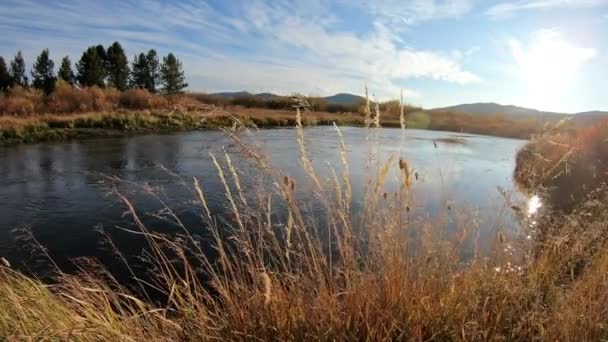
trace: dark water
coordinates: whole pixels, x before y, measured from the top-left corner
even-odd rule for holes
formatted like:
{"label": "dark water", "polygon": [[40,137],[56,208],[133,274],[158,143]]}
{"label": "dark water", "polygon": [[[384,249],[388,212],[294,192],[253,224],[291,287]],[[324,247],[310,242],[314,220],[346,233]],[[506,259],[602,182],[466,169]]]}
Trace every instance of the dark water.
{"label": "dark water", "polygon": [[[125,207],[111,191],[116,188],[133,200],[145,221],[156,229],[170,233],[178,229],[153,216],[162,206],[158,200],[142,192],[138,185],[149,184],[175,211],[186,226],[195,231],[202,228],[199,209],[190,202],[194,199],[191,184],[194,175],[201,180],[211,206],[221,212],[225,205],[223,189],[209,156],[210,150],[221,156],[224,149],[230,152],[236,151],[234,143],[221,132],[195,132],[166,135],[150,135],[108,140],[97,140],[52,144],[27,145],[0,149],[0,254],[18,267],[36,269],[36,258],[13,230],[19,227],[28,227],[40,244],[48,248],[49,254],[61,264],[69,268],[69,259],[90,256],[108,260],[113,258],[103,252],[100,234],[93,229],[100,224],[109,231],[123,252],[131,255],[140,254],[142,247],[141,239],[116,227],[132,228],[132,220],[125,212]],[[488,227],[494,225],[505,203],[496,187],[501,187],[519,197],[512,179],[515,153],[526,141],[446,132],[407,130],[403,141],[399,129],[381,129],[368,138],[365,129],[347,127],[342,129],[348,149],[355,204],[361,193],[367,170],[365,166],[371,151],[376,163],[386,161],[389,156],[404,157],[420,176],[414,187],[414,198],[423,211],[434,212],[447,204],[476,211]],[[258,131],[242,138],[265,151],[273,166],[296,178],[300,189],[306,189],[306,178],[298,163],[299,152],[294,129],[275,129]],[[329,177],[329,165],[340,169],[339,142],[334,127],[319,127],[305,130],[308,150],[320,176]],[[232,160],[242,174],[241,180],[246,193],[252,192],[257,183],[257,177],[251,177],[251,164],[242,160],[236,152]],[[517,221],[508,212],[500,221],[508,228],[517,229]],[[396,179],[392,176],[388,179],[387,191],[396,186]],[[459,138],[459,143],[443,143],[443,138]],[[114,176],[123,180],[117,183],[106,178]]]}

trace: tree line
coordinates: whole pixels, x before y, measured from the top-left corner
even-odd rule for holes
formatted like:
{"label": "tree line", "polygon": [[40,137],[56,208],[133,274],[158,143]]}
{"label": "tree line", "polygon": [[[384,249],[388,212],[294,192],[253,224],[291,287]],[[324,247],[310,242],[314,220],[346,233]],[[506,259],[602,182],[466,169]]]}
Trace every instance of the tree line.
{"label": "tree line", "polygon": [[6,91],[10,88],[16,86],[27,87],[31,86],[42,91],[47,95],[53,92],[57,81],[61,80],[73,86],[88,87],[96,86],[101,88],[110,87],[123,91],[132,88],[145,89],[152,93],[160,92],[170,95],[182,93],[187,86],[181,61],[170,53],[160,61],[157,52],[153,49],[135,56],[130,64],[121,43],[115,42],[106,49],[103,45],[91,46],[84,51],[80,59],[75,65],[75,73],[72,67],[72,63],[68,55],[63,58],[56,74],[54,70],[55,62],[50,58],[49,49],[44,49],[37,58],[30,73],[32,78],[30,82],[21,50],[8,65],[2,56],[0,56],[0,91]]}

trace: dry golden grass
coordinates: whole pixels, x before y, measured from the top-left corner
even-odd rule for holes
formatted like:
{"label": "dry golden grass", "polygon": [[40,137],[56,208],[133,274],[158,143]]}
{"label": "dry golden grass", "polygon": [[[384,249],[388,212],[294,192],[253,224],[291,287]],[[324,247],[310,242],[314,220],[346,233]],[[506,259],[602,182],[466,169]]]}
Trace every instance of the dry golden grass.
{"label": "dry golden grass", "polygon": [[[8,339],[93,341],[100,340],[289,340],[443,341],[534,340],[600,340],[608,337],[608,252],[605,242],[608,223],[608,192],[603,187],[590,194],[589,201],[581,202],[571,214],[541,221],[552,228],[528,250],[523,244],[518,265],[504,249],[515,242],[497,230],[495,246],[489,254],[480,254],[474,247],[472,258],[461,258],[461,250],[475,241],[476,229],[464,212],[458,232],[448,231],[447,222],[453,210],[448,206],[436,216],[421,220],[411,220],[412,187],[417,186],[411,168],[403,157],[370,164],[359,213],[351,212],[352,195],[348,155],[337,126],[342,165],[340,174],[335,169],[330,177],[317,173],[309,159],[301,112],[296,117],[300,162],[310,181],[307,187],[296,184],[291,176],[278,173],[255,147],[241,143],[239,133],[228,131],[234,142],[259,168],[260,175],[272,180],[269,187],[263,187],[252,197],[242,192],[239,175],[228,154],[211,156],[226,192],[228,227],[218,225],[218,218],[209,208],[203,183],[195,178],[191,182],[203,218],[205,234],[211,238],[217,259],[210,259],[184,225],[182,238],[157,235],[145,226],[135,205],[121,193],[116,194],[148,244],[148,251],[154,263],[155,287],[164,293],[163,302],[154,304],[137,299],[135,294],[94,272],[77,275],[59,274],[56,283],[50,287],[0,266],[0,335]],[[297,193],[305,190],[323,210],[323,227],[306,210]],[[396,193],[385,193],[385,182],[395,176],[401,185]],[[285,214],[283,220],[272,214],[279,207]],[[375,130],[368,129],[373,144]],[[209,281],[201,282],[201,271]]]}
{"label": "dry golden grass", "polygon": [[517,154],[517,167],[515,171],[515,179],[526,188],[552,192],[549,197],[555,209],[565,210],[584,200],[588,192],[603,183],[608,183],[608,120],[589,127],[584,127],[573,129],[563,129],[557,128],[535,138],[523,149]]}

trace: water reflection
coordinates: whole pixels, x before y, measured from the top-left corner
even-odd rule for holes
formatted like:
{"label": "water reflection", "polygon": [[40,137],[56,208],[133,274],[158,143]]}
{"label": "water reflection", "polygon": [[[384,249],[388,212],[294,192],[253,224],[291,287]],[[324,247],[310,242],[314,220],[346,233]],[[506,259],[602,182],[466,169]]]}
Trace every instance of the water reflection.
{"label": "water reflection", "polygon": [[[180,181],[197,177],[203,184],[212,210],[224,207],[223,187],[207,153],[211,150],[221,150],[232,142],[219,132],[194,132],[181,134],[141,136],[122,139],[75,142],[64,144],[34,145],[0,149],[0,255],[12,262],[19,259],[19,247],[9,233],[16,226],[28,225],[54,256],[66,259],[83,256],[99,256],[99,235],[92,229],[100,224],[110,228],[117,226],[128,228],[131,223],[124,215],[124,207],[108,194],[113,187],[95,175],[102,174],[138,183],[147,183],[160,188],[166,201],[176,208],[181,220],[189,227],[201,229],[200,214],[186,203],[193,199],[192,192]],[[395,155],[405,158],[419,176],[414,187],[415,206],[432,217],[449,203],[454,207],[471,209],[471,213],[480,213],[476,220],[482,223],[494,222],[504,202],[495,189],[499,186],[507,191],[515,189],[512,178],[515,153],[526,141],[429,131],[408,130],[405,142],[401,145],[401,130],[384,128],[380,133],[373,161],[380,163]],[[263,150],[273,166],[296,180],[301,193],[307,195],[306,184],[310,179],[299,165],[295,130],[289,129],[261,130],[252,138]],[[339,141],[333,128],[319,127],[305,130],[308,152],[320,176],[331,175],[330,166],[340,173],[341,166]],[[342,131],[348,151],[354,202],[360,199],[369,171],[366,167],[369,149],[364,129],[345,127]],[[252,194],[257,180],[251,177],[251,165],[234,155],[233,161],[243,176],[241,180],[244,191]],[[143,214],[158,211],[158,204],[147,197],[122,188]],[[398,168],[394,167],[384,190],[390,194],[399,188]],[[123,234],[118,243],[136,253],[141,251],[141,245]],[[436,149],[431,141],[451,136],[464,140],[461,145],[439,143]],[[540,198],[534,196],[528,204],[528,215],[535,213],[541,206]],[[505,219],[513,228],[518,227],[518,220],[514,217]],[[158,222],[152,222],[160,229],[170,229]],[[172,175],[157,166],[167,167]]]}
{"label": "water reflection", "polygon": [[538,195],[534,195],[528,200],[527,207],[528,218],[530,218],[538,213],[539,209],[542,207],[542,203],[541,199]]}

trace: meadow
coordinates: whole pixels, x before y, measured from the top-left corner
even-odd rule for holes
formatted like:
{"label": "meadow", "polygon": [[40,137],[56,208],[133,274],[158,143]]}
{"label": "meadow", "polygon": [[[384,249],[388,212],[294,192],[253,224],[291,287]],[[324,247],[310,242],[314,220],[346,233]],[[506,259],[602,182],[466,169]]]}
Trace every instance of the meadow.
{"label": "meadow", "polygon": [[[16,272],[7,263],[0,267],[0,335],[11,339],[96,341],[101,340],[392,340],[415,341],[444,340],[478,341],[497,340],[600,340],[608,337],[608,251],[605,243],[608,220],[605,160],[607,139],[605,126],[596,126],[589,131],[547,132],[534,138],[520,153],[515,178],[531,194],[541,191],[549,203],[560,203],[551,199],[554,190],[577,193],[578,189],[564,188],[565,183],[584,184],[585,194],[555,210],[548,208],[529,226],[531,239],[518,240],[497,229],[490,252],[461,256],[464,246],[475,245],[476,235],[473,213],[454,213],[449,203],[436,215],[413,221],[409,215],[418,176],[402,154],[386,160],[376,160],[370,147],[365,188],[360,200],[364,207],[356,213],[351,210],[353,198],[347,148],[339,137],[342,166],[330,175],[320,175],[309,158],[302,114],[298,111],[293,119],[297,132],[300,164],[310,181],[315,202],[323,207],[323,226],[318,224],[298,195],[302,186],[270,166],[261,151],[241,141],[238,126],[225,132],[270,182],[260,188],[253,201],[241,190],[239,174],[228,152],[211,156],[224,187],[229,214],[222,218],[209,209],[204,182],[195,178],[188,181],[198,205],[206,234],[214,246],[214,259],[202,251],[197,241],[185,227],[179,237],[156,234],[142,223],[140,210],[122,193],[115,194],[148,244],[147,260],[155,280],[149,284],[134,278],[140,289],[122,286],[93,261],[87,261],[78,274],[66,274],[57,268],[53,283],[44,283]],[[382,115],[366,102],[361,119],[369,133],[369,144],[374,145],[374,133],[391,114]],[[594,163],[599,178],[591,183],[578,176],[588,172],[590,160]],[[399,191],[386,194],[384,184],[393,176],[399,180]],[[399,106],[399,115],[392,118],[402,130],[406,128],[406,108]],[[504,209],[522,212],[522,220],[527,219],[526,210],[510,203],[505,195]],[[147,286],[163,294],[161,301],[145,298]],[[458,230],[447,230],[449,217],[458,217]],[[283,219],[272,214],[277,206],[286,210]],[[559,183],[560,171],[572,178]]]}

